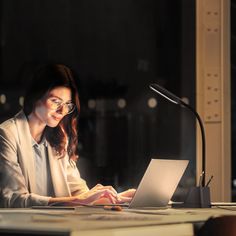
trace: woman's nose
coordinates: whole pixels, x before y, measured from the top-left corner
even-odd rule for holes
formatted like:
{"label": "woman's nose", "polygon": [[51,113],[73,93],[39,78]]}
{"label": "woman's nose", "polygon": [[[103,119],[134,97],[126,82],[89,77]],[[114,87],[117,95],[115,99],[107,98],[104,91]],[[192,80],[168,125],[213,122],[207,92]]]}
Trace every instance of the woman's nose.
{"label": "woman's nose", "polygon": [[63,104],[59,106],[56,112],[60,114],[66,114],[66,109],[64,105],[65,104]]}

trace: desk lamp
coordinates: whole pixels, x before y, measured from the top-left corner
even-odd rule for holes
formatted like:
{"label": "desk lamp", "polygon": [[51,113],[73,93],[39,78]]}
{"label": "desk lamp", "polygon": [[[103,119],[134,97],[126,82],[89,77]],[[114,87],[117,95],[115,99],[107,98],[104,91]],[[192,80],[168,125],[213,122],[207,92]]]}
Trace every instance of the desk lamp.
{"label": "desk lamp", "polygon": [[190,189],[184,202],[183,203],[179,203],[173,204],[173,207],[180,207],[193,208],[197,207],[204,208],[210,207],[211,204],[210,199],[210,190],[208,186],[205,186],[205,178],[206,174],[205,165],[206,164],[205,155],[206,150],[205,147],[206,146],[205,141],[205,133],[202,121],[199,115],[193,108],[178,97],[166,89],[159,85],[155,83],[149,85],[149,88],[163,97],[173,103],[187,108],[193,113],[199,123],[201,132],[202,144],[202,173],[200,177],[199,186],[190,188]]}

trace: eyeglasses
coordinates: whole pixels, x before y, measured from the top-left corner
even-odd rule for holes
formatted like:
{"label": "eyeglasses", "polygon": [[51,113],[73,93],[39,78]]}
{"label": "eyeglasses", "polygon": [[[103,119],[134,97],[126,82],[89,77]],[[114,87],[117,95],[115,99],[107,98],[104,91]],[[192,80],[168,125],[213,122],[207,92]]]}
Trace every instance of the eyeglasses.
{"label": "eyeglasses", "polygon": [[71,102],[65,102],[67,103],[62,102],[60,99],[56,98],[55,98],[51,97],[53,98],[49,98],[47,99],[48,105],[51,107],[49,108],[56,111],[63,107],[63,113],[67,115],[68,114],[72,113],[73,112],[75,108],[75,104]]}

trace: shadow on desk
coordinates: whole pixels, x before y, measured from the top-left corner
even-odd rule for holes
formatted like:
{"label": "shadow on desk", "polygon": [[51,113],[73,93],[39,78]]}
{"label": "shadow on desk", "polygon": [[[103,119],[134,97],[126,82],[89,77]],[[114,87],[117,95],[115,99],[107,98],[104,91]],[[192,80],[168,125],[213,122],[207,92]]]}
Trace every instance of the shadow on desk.
{"label": "shadow on desk", "polygon": [[231,236],[235,236],[236,234],[236,216],[221,216],[219,217],[211,218],[205,222],[203,226],[197,231],[195,235],[198,236],[210,236],[208,235],[220,236],[224,235]]}
{"label": "shadow on desk", "polygon": [[72,234],[65,232],[41,232],[39,233],[35,231],[27,231],[23,230],[25,231],[15,230],[5,230],[7,231],[2,230],[0,234],[2,236],[69,236]]}

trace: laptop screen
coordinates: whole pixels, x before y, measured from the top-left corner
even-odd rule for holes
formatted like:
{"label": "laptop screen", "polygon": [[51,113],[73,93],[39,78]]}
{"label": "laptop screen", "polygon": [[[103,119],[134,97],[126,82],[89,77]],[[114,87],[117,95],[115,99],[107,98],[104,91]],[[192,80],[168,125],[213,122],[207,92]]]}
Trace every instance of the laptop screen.
{"label": "laptop screen", "polygon": [[179,182],[183,175],[186,169],[189,162],[188,160],[183,160],[151,159],[149,164],[133,198],[128,208],[147,207],[161,207],[166,206],[172,197],[177,187]]}

